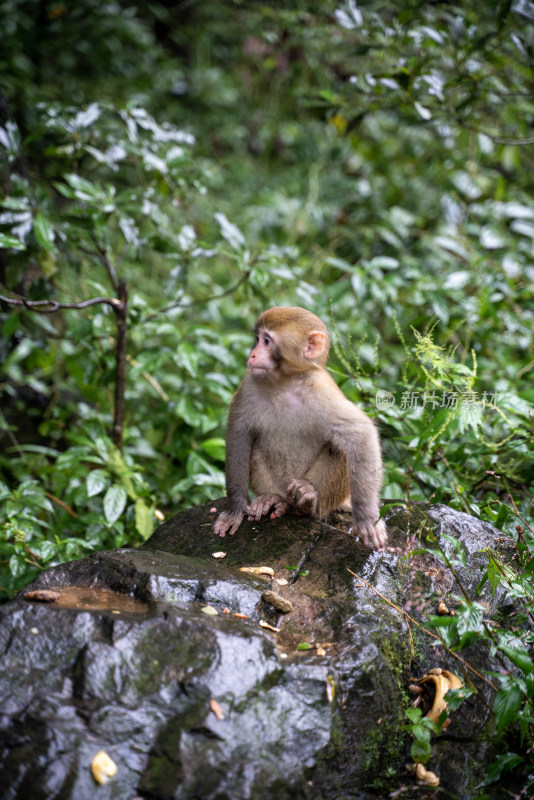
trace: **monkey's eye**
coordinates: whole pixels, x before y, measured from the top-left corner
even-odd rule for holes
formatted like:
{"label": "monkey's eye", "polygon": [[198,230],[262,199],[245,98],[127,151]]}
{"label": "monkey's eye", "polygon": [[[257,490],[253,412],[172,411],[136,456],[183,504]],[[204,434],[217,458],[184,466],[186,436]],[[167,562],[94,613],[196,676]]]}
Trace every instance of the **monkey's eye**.
{"label": "monkey's eye", "polygon": [[263,346],[267,347],[271,346],[272,342],[271,338],[267,335],[263,333],[259,334],[256,334],[255,339],[255,343],[257,346],[260,342]]}

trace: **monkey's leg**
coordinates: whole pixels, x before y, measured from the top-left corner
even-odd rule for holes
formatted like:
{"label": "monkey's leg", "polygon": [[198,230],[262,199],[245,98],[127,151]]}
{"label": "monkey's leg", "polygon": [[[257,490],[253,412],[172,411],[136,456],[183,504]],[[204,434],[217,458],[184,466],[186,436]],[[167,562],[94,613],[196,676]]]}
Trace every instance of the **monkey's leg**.
{"label": "monkey's leg", "polygon": [[311,465],[307,469],[303,478],[292,481],[286,491],[286,497],[291,504],[302,513],[320,517],[325,517],[332,511],[344,506],[350,496],[350,489],[346,456],[326,444],[321,450]]}
{"label": "monkey's leg", "polygon": [[246,511],[249,521],[259,521],[262,517],[270,513],[270,518],[273,519],[283,516],[288,508],[287,502],[279,494],[273,493],[260,495],[252,500],[247,507]]}

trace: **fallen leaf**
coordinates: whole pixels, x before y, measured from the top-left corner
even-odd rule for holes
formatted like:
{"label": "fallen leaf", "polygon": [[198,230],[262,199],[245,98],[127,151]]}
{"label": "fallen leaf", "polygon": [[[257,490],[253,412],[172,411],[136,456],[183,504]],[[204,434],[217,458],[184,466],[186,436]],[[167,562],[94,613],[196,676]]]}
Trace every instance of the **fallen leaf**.
{"label": "fallen leaf", "polygon": [[280,628],[275,627],[266,622],[262,620],[259,623],[260,627],[270,630],[276,633],[280,632]]}
{"label": "fallen leaf", "polygon": [[96,782],[100,785],[107,783],[117,772],[117,766],[104,750],[100,750],[94,757],[91,763],[91,772]]}
{"label": "fallen leaf", "polygon": [[421,763],[415,764],[415,775],[418,781],[423,784],[428,786],[435,787],[439,786],[440,780],[434,772],[428,771]]}
{"label": "fallen leaf", "polygon": [[224,720],[224,714],[222,708],[218,702],[214,699],[210,699],[209,705],[211,710],[215,715],[218,720]]}
{"label": "fallen leaf", "polygon": [[328,702],[332,704],[335,694],[335,682],[333,676],[329,674],[326,679],[326,689]]}
{"label": "fallen leaf", "polygon": [[282,613],[290,613],[293,609],[291,602],[279,594],[270,590],[267,590],[261,594],[263,600],[274,607],[274,608]]}
{"label": "fallen leaf", "polygon": [[208,615],[218,615],[218,611],[214,608],[213,607],[208,605],[202,608],[202,612]]}
{"label": "fallen leaf", "polygon": [[36,590],[34,591],[29,591],[24,594],[24,598],[29,601],[44,602],[52,602],[57,601],[60,597],[60,592],[51,590]]}
{"label": "fallen leaf", "polygon": [[240,570],[241,571],[251,574],[266,575],[274,578],[274,571],[272,568],[265,566],[260,566],[258,567],[241,567]]}

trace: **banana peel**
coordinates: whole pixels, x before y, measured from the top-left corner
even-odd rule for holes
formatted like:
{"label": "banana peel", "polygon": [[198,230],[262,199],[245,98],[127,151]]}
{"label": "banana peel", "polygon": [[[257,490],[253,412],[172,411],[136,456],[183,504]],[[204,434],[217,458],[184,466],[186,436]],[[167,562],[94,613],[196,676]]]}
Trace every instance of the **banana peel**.
{"label": "banana peel", "polygon": [[414,765],[414,773],[417,780],[421,785],[432,787],[436,787],[440,785],[440,780],[438,776],[434,773],[425,769],[424,764],[418,763]]}
{"label": "banana peel", "polygon": [[[434,701],[431,709],[425,715],[436,723],[444,710],[447,710],[447,704],[445,700],[445,696],[449,689],[459,689],[463,687],[463,683],[458,676],[446,670],[439,668],[432,669],[417,682],[420,685],[431,682],[435,684],[435,692]],[[449,722],[448,718],[444,724],[444,727],[448,727]]]}
{"label": "banana peel", "polygon": [[[424,684],[434,684],[434,697],[431,709],[426,713],[426,717],[437,723],[442,713],[448,710],[445,696],[450,689],[460,689],[464,685],[460,678],[450,671],[439,668],[433,668],[414,684],[410,685],[410,690],[417,694],[414,706],[427,699],[423,688]],[[440,779],[436,774],[430,771],[421,763],[416,763],[411,767],[420,785],[436,788],[440,783]],[[446,729],[451,721],[447,717],[441,728]]]}

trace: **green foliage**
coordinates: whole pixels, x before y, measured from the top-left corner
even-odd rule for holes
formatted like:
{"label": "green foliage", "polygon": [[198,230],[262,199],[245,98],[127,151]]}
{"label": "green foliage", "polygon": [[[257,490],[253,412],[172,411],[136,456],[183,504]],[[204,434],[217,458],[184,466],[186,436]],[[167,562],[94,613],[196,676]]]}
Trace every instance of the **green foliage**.
{"label": "green foliage", "polygon": [[409,707],[406,712],[406,716],[411,723],[402,727],[409,732],[413,738],[410,753],[414,763],[427,763],[430,758],[431,752],[431,736],[439,733],[439,728],[434,721],[422,715],[422,711],[418,708]]}
{"label": "green foliage", "polygon": [[[480,593],[487,580],[495,593],[499,587],[505,592],[505,600],[516,603],[516,610],[509,626],[493,629],[485,621],[482,607],[477,603],[462,598],[454,616],[431,616],[428,623],[435,628],[444,644],[451,650],[458,650],[474,644],[486,645],[488,652],[503,666],[499,672],[491,673],[491,677],[497,688],[493,703],[497,734],[508,733],[508,738],[515,734],[518,750],[524,750],[528,757],[509,751],[498,758],[490,769],[482,787],[500,779],[502,773],[525,762],[531,770],[532,764],[530,757],[534,738],[534,662],[532,657],[534,638],[531,631],[531,621],[534,616],[534,584],[529,560],[524,570],[519,560],[517,566],[504,565],[496,554],[489,552],[488,557],[488,567],[478,587]],[[455,568],[455,562],[434,547],[428,550],[442,560],[451,569]],[[534,788],[534,781],[529,777],[525,785],[526,794]]]}

